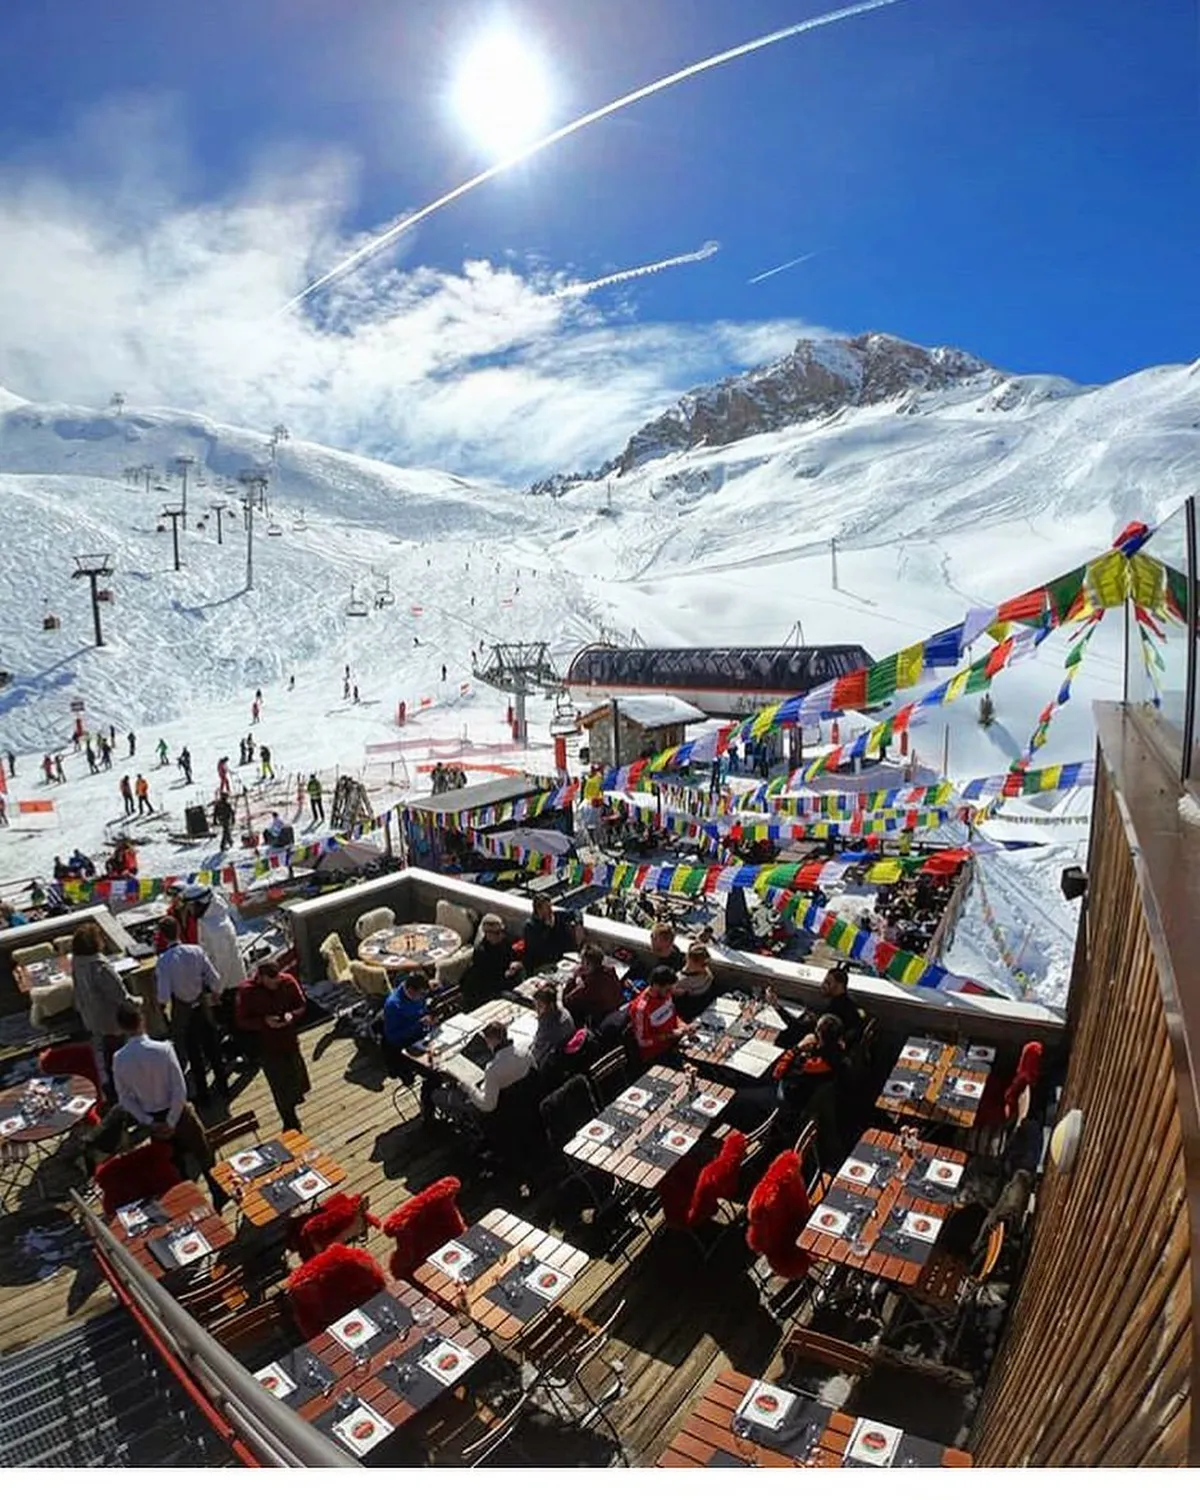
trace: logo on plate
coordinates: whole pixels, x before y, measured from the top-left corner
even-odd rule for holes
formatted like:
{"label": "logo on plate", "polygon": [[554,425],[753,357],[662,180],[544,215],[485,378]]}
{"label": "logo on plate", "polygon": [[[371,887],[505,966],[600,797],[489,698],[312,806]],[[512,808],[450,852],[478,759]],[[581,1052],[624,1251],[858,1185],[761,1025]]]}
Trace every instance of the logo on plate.
{"label": "logo on plate", "polygon": [[837,1221],[837,1216],[830,1212],[826,1212],[821,1217],[819,1222],[823,1225],[828,1226],[836,1225]]}
{"label": "logo on plate", "polygon": [[914,1222],[915,1229],[920,1232],[928,1232],[932,1226],[929,1220],[924,1218],[917,1218]]}
{"label": "logo on plate", "polygon": [[278,1387],[279,1383],[278,1379],[275,1375],[270,1374],[260,1377],[260,1382],[267,1390],[273,1391]]}
{"label": "logo on plate", "polygon": [[456,1353],[450,1352],[446,1352],[439,1359],[437,1363],[440,1370],[448,1372],[454,1370],[460,1361]]}
{"label": "logo on plate", "polygon": [[861,1164],[855,1163],[849,1169],[849,1174],[854,1177],[860,1178],[866,1175],[865,1169]]}
{"label": "logo on plate", "polygon": [[544,1288],[550,1289],[556,1285],[557,1279],[557,1275],[553,1272],[546,1272],[539,1279],[539,1284]]}
{"label": "logo on plate", "polygon": [[180,1253],[186,1255],[191,1255],[199,1252],[200,1247],[197,1241],[195,1239],[184,1241],[180,1248]]}
{"label": "logo on plate", "polygon": [[936,1168],[936,1176],[944,1180],[951,1178],[953,1175],[952,1169],[944,1164]]}
{"label": "logo on plate", "polygon": [[868,1431],[863,1434],[861,1439],[863,1446],[868,1448],[875,1452],[881,1452],[885,1450],[888,1444],[887,1436],[875,1431]]}
{"label": "logo on plate", "polygon": [[351,1430],[351,1435],[355,1440],[362,1441],[370,1437],[375,1432],[375,1425],[373,1421],[364,1418],[356,1422]]}
{"label": "logo on plate", "polygon": [[361,1320],[353,1319],[345,1324],[343,1330],[346,1335],[350,1337],[356,1337],[364,1331],[364,1325]]}
{"label": "logo on plate", "polygon": [[453,1264],[460,1260],[461,1256],[460,1252],[454,1249],[448,1249],[444,1254],[443,1258],[447,1264]]}

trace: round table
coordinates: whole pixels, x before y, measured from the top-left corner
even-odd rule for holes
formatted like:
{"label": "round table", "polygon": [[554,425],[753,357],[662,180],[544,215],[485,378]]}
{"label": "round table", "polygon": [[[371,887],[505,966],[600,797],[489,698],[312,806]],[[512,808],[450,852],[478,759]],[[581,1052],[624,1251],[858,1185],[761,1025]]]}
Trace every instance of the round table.
{"label": "round table", "polygon": [[97,1100],[98,1092],[94,1082],[81,1075],[61,1075],[43,1079],[38,1075],[24,1083],[0,1092],[0,1123],[24,1112],[23,1105],[29,1084],[43,1081],[61,1089],[66,1097],[71,1099],[86,1098],[88,1108],[73,1110],[58,1108],[47,1112],[22,1128],[14,1131],[0,1131],[0,1141],[12,1143],[41,1143],[66,1134],[85,1120],[88,1113]]}
{"label": "round table", "polygon": [[410,923],[381,929],[361,941],[358,950],[359,960],[383,966],[390,971],[405,972],[435,965],[452,957],[459,952],[463,944],[459,934],[447,925]]}

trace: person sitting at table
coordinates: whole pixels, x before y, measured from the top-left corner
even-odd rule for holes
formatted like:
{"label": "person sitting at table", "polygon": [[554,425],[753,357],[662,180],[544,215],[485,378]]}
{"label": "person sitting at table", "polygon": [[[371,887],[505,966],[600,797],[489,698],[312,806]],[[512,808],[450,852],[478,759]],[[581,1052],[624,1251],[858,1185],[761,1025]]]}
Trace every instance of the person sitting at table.
{"label": "person sitting at table", "polygon": [[694,942],[689,946],[683,968],[675,981],[673,988],[677,1011],[684,1020],[689,1022],[697,1018],[717,995],[717,984],[709,959],[709,951],[702,942]]}
{"label": "person sitting at table", "polygon": [[577,1025],[585,1027],[594,1034],[607,1034],[621,1032],[627,1023],[622,986],[615,970],[606,964],[604,951],[597,944],[586,944],[581,953],[579,966],[563,988],[562,1001]]}
{"label": "person sitting at table", "polygon": [[118,1009],[131,1000],[120,977],[103,951],[104,939],[98,924],[93,921],[81,923],[72,936],[72,978],[74,986],[75,1007],[89,1034],[105,1091],[112,1094],[112,1058],[125,1039],[117,1023]]}
{"label": "person sitting at table", "polygon": [[662,966],[668,967],[677,975],[683,968],[684,958],[675,946],[675,929],[670,923],[658,922],[652,928],[650,934],[650,954],[638,955],[631,966],[634,977],[650,980],[655,969]]}
{"label": "person sitting at table", "polygon": [[530,973],[559,961],[571,946],[573,939],[573,925],[565,913],[556,913],[549,897],[543,894],[534,895],[531,917],[524,923],[522,964],[526,972]]}
{"label": "person sitting at table", "polygon": [[849,971],[846,965],[838,964],[826,972],[821,987],[821,993],[825,1001],[825,1012],[836,1016],[841,1023],[844,1043],[847,1048],[852,1047],[861,1034],[864,1024],[864,1016],[849,994]]}
{"label": "person sitting at table", "polygon": [[382,1013],[383,1050],[391,1073],[410,1080],[416,1074],[410,1061],[403,1056],[404,1050],[420,1042],[429,1032],[428,1007],[431,986],[427,974],[421,969],[415,969],[406,975],[390,992],[384,1002]]}
{"label": "person sitting at table", "polygon": [[629,1019],[633,1040],[642,1063],[651,1063],[672,1048],[685,1028],[676,1010],[673,993],[676,976],[673,970],[662,964],[652,972],[649,984],[636,995],[629,1008]]}
{"label": "person sitting at table", "polygon": [[85,1160],[94,1171],[96,1155],[113,1155],[130,1136],[134,1141],[143,1136],[169,1141],[177,1169],[185,1176],[195,1176],[188,1168],[189,1158],[196,1163],[209,1188],[215,1209],[220,1212],[230,1199],[210,1175],[215,1158],[200,1119],[188,1100],[185,1078],[172,1042],[151,1040],[146,1034],[142,1010],[130,1000],[117,1008],[116,1023],[124,1041],[114,1056],[112,1068],[117,1104],[108,1110],[85,1144]]}
{"label": "person sitting at table", "polygon": [[305,1014],[307,1003],[302,987],[292,975],[281,973],[277,962],[266,960],[259,964],[253,977],[244,981],[236,990],[235,1015],[237,1028],[255,1034],[259,1041],[258,1056],[284,1130],[300,1131],[301,1127],[296,1110],[306,1097],[311,1085],[299,1043],[297,1025]]}
{"label": "person sitting at table", "polygon": [[537,1025],[529,1050],[531,1065],[540,1073],[552,1072],[562,1054],[562,1049],[576,1032],[577,1025],[569,1010],[560,1002],[555,985],[550,981],[539,985],[534,996]]}
{"label": "person sitting at table", "polygon": [[846,1058],[841,1024],[837,1017],[827,1013],[818,1017],[814,1030],[784,1052],[774,1065],[770,1082],[751,1085],[737,1089],[723,1116],[725,1123],[742,1130],[753,1129],[774,1110],[780,1110],[780,1123],[789,1130],[796,1128],[806,1115],[813,1097],[822,1085],[831,1084],[837,1087],[844,1076]]}
{"label": "person sitting at table", "polygon": [[476,1002],[494,997],[508,984],[521,977],[521,966],[515,962],[513,943],[506,930],[502,918],[492,912],[483,916],[471,960],[461,982],[464,997]]}
{"label": "person sitting at table", "polygon": [[427,1120],[436,1114],[442,1114],[452,1121],[469,1121],[473,1114],[486,1115],[496,1112],[503,1090],[527,1077],[532,1067],[529,1053],[511,1040],[503,1023],[493,1020],[484,1027],[482,1035],[492,1054],[479,1083],[458,1080],[439,1075],[427,1080],[422,1090],[422,1114]]}

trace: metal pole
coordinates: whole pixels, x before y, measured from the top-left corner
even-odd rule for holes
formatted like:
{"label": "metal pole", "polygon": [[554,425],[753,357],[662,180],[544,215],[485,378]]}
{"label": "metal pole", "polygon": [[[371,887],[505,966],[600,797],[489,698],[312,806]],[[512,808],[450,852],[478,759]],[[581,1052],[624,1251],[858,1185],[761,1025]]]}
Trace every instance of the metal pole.
{"label": "metal pole", "polygon": [[170,517],[172,527],[174,562],[174,571],[181,571],[179,548],[178,524],[180,516],[178,512],[171,512]]}
{"label": "metal pole", "polygon": [[946,780],[948,775],[950,740],[950,726],[947,724],[944,728],[942,767],[942,779]]}
{"label": "metal pole", "polygon": [[253,588],[253,515],[254,503],[252,498],[247,500],[246,507],[247,552],[246,565],[246,587],[248,591]]}
{"label": "metal pole", "polygon": [[101,621],[97,583],[97,574],[93,572],[89,575],[91,590],[91,597],[94,625],[95,643],[97,647],[103,646]]}
{"label": "metal pole", "polygon": [[182,524],[185,531],[187,523],[187,498],[188,464],[184,463],[181,466],[182,492],[181,496],[182,510]]}
{"label": "metal pole", "polygon": [[613,760],[614,766],[621,766],[619,716],[619,701],[615,696],[612,703],[612,726]]}
{"label": "metal pole", "polygon": [[836,538],[831,538],[830,544],[831,554],[831,566],[832,588],[837,591],[839,587],[838,579],[837,558],[837,543]]}

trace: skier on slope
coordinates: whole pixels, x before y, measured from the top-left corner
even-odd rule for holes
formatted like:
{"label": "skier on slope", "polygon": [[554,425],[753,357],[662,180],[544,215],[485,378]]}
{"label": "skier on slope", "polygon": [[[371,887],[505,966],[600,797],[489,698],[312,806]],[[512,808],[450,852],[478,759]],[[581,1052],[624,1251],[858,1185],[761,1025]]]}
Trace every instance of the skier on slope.
{"label": "skier on slope", "polygon": [[66,778],[65,771],[61,754],[56,754],[54,758],[55,778],[60,784],[65,784]]}
{"label": "skier on slope", "polygon": [[154,810],[149,799],[149,784],[143,774],[138,774],[135,784],[135,788],[137,799],[137,813],[152,814]]}
{"label": "skier on slope", "polygon": [[92,745],[89,740],[86,746],[85,752],[88,768],[90,774],[96,774],[98,769],[96,755]]}
{"label": "skier on slope", "polygon": [[134,731],[130,730],[127,735],[129,757],[133,758],[136,752],[136,736]]}
{"label": "skier on slope", "polygon": [[101,741],[101,761],[102,769],[106,771],[111,770],[112,764],[113,742],[106,739]]}
{"label": "skier on slope", "polygon": [[177,759],[177,765],[184,773],[186,785],[191,785],[193,780],[192,775],[192,765],[190,752],[187,746],[185,746]]}
{"label": "skier on slope", "polygon": [[160,737],[160,739],[156,747],[156,753],[158,757],[158,764],[161,766],[167,766],[169,762],[168,755],[168,747],[164,739]]}
{"label": "skier on slope", "polygon": [[234,810],[227,791],[221,789],[213,804],[213,820],[221,828],[222,836],[220,848],[222,852],[232,846],[232,829],[235,815]]}
{"label": "skier on slope", "polygon": [[275,774],[271,759],[271,753],[268,747],[264,745],[259,750],[260,762],[260,780],[275,780]]}
{"label": "skier on slope", "polygon": [[227,756],[223,756],[217,763],[217,770],[219,781],[219,795],[228,796],[230,792],[229,769],[229,760]]}
{"label": "skier on slope", "polygon": [[257,697],[253,700],[251,709],[252,723],[256,724],[260,722],[261,706],[261,700]]}
{"label": "skier on slope", "polygon": [[132,816],[136,811],[136,806],[129,776],[127,774],[122,776],[119,783],[119,789],[123,799],[125,816]]}

